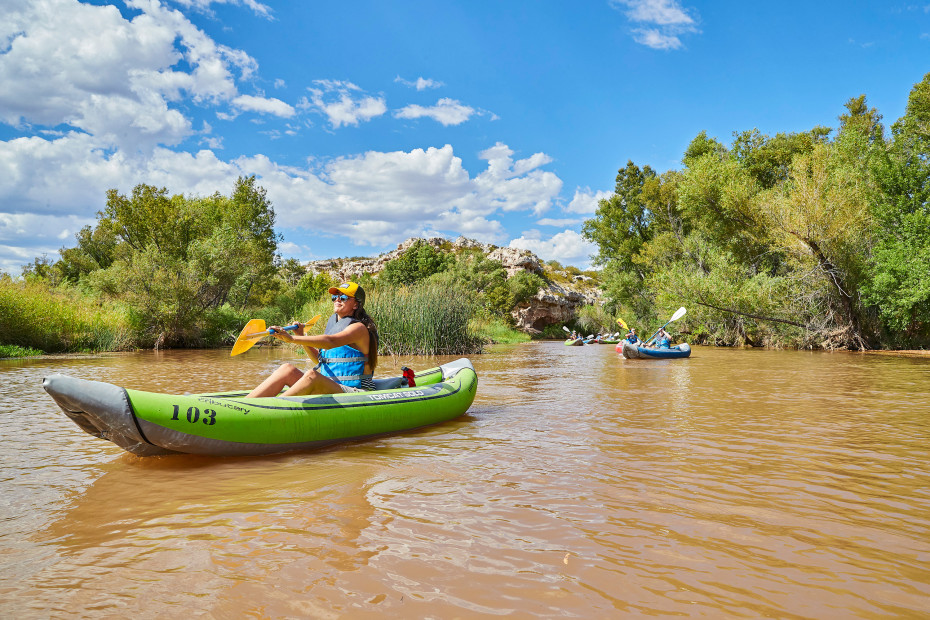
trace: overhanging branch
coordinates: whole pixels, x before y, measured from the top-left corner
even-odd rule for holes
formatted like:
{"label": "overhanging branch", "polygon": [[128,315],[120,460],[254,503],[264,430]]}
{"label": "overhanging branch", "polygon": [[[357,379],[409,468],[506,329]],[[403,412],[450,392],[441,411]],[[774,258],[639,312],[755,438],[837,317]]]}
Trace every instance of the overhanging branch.
{"label": "overhanging branch", "polygon": [[808,327],[804,324],[786,320],[747,313],[736,310],[721,307],[701,302],[694,302],[700,305],[724,312],[726,312],[760,320],[781,323],[804,328]]}

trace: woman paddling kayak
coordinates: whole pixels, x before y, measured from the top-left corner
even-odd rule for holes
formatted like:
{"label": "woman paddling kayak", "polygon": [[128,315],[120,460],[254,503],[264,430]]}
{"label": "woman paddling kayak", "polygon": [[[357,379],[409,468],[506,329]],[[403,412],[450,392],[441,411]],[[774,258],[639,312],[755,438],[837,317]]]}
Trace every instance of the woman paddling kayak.
{"label": "woman paddling kayak", "polygon": [[[247,397],[308,395],[313,394],[333,394],[374,390],[373,374],[377,364],[378,338],[377,326],[364,309],[365,291],[356,282],[347,282],[329,289],[334,306],[334,314],[329,318],[323,335],[304,335],[302,325],[292,334],[277,326],[272,327],[274,337],[285,342],[302,345],[316,366],[305,372],[293,364],[285,363],[249,393]],[[289,388],[282,394],[284,387]]]}

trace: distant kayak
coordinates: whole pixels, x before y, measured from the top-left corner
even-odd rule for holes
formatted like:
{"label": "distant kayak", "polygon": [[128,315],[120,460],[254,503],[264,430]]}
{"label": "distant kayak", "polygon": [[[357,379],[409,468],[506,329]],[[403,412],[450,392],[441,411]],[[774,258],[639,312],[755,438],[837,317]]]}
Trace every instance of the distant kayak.
{"label": "distant kayak", "polygon": [[616,350],[623,354],[624,358],[631,359],[668,359],[685,358],[689,357],[691,353],[691,349],[689,344],[683,343],[670,348],[661,348],[645,347],[632,344],[625,340],[616,346]]}
{"label": "distant kayak", "polygon": [[584,343],[583,339],[579,338],[575,339],[569,339],[565,341],[565,345],[568,346],[580,346],[584,345]]}

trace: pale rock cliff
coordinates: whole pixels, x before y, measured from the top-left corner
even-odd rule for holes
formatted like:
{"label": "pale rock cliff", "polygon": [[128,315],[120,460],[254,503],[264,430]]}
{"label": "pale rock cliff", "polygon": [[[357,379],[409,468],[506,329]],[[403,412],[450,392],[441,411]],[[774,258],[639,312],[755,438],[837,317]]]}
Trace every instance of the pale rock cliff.
{"label": "pale rock cliff", "polygon": [[[325,273],[338,280],[347,280],[361,274],[378,275],[384,268],[386,263],[397,258],[418,241],[424,241],[439,250],[458,252],[466,250],[481,250],[489,259],[500,261],[509,278],[522,270],[544,276],[543,262],[529,250],[494,246],[463,237],[451,241],[436,237],[430,239],[411,238],[398,245],[395,250],[375,257],[346,259],[330,259],[310,262],[306,266],[314,273]],[[531,333],[538,333],[548,325],[567,322],[573,318],[578,307],[599,302],[601,298],[601,291],[583,285],[591,279],[580,274],[571,280],[579,284],[578,289],[553,283],[537,292],[536,296],[517,306],[512,313],[518,328]]]}

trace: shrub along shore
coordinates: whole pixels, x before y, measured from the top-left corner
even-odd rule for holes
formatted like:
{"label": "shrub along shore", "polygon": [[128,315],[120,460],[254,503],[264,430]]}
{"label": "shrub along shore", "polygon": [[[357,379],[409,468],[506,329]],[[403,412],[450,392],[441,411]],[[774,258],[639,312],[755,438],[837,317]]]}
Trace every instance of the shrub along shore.
{"label": "shrub along shore", "polygon": [[[104,302],[82,293],[75,287],[51,287],[40,281],[15,281],[10,278],[0,278],[0,358],[35,356],[51,353],[125,351],[152,348],[151,338],[137,329],[138,322],[131,307],[119,302]],[[528,341],[529,336],[512,328],[505,320],[484,314],[474,295],[452,294],[446,288],[435,286],[428,286],[375,289],[368,297],[366,307],[378,326],[380,338],[380,355],[447,355],[480,353],[485,344]],[[199,328],[190,328],[199,335],[188,347],[219,348],[231,346],[248,320],[258,318],[269,324],[289,324],[296,320],[305,321],[318,314],[326,318],[332,313],[332,303],[327,293],[305,303],[290,316],[284,316],[278,308],[239,310],[224,306],[211,313]],[[308,333],[320,333],[325,321],[321,321]]]}

